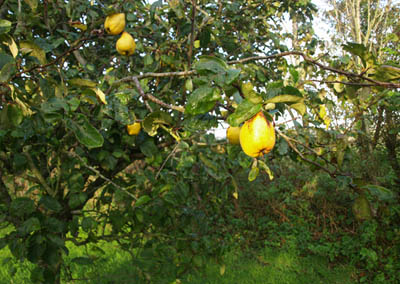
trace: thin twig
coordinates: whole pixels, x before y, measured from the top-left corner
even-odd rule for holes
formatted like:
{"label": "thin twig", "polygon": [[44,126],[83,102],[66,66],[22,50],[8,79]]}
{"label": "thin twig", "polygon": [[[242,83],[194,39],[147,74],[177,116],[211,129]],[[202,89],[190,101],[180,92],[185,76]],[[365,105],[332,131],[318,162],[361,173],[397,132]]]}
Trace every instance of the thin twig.
{"label": "thin twig", "polygon": [[[133,81],[139,93],[143,98],[146,102],[147,99],[166,108],[176,110],[183,113],[185,111],[183,107],[171,105],[164,102],[150,94],[145,94],[143,90],[137,77],[133,77]],[[153,112],[150,106],[148,104],[149,111],[152,112]]]}
{"label": "thin twig", "polygon": [[134,82],[137,89],[139,93],[142,97],[144,100],[146,108],[151,112],[153,112],[153,111],[151,107],[148,103],[147,101],[147,97],[142,88],[138,79],[136,78],[134,78],[133,81]]}
{"label": "thin twig", "polygon": [[126,189],[120,186],[115,183],[110,179],[101,174],[98,170],[91,166],[86,163],[84,160],[82,160],[84,159],[74,152],[65,151],[63,152],[72,157],[79,159],[84,166],[95,173],[98,176],[104,180],[111,184],[118,189],[125,193],[131,197],[135,200],[137,200],[137,197],[131,193]]}
{"label": "thin twig", "polygon": [[196,10],[196,0],[192,0],[192,24],[191,28],[190,41],[188,55],[188,69],[192,69],[191,68],[192,59],[194,42],[195,32],[195,28]]}
{"label": "thin twig", "polygon": [[295,147],[291,141],[291,138],[282,133],[281,131],[277,129],[276,131],[278,132],[279,136],[281,136],[295,152],[299,155],[301,159],[309,163],[314,165],[328,173],[331,176],[336,176],[336,173],[331,171],[327,168],[315,162],[304,157],[304,155],[298,150],[296,146]]}
{"label": "thin twig", "polygon": [[158,171],[155,177],[156,181],[158,178],[158,177],[160,174],[162,170],[167,162],[172,156],[173,155],[174,155],[178,148],[180,144],[181,143],[177,143],[173,150],[170,153],[164,161]]}

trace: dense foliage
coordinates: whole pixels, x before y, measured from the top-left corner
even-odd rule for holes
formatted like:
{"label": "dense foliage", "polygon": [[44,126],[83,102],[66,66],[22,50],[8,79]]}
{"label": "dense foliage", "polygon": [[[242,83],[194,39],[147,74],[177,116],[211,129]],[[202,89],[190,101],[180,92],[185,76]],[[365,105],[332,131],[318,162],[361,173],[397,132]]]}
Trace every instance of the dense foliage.
{"label": "dense foliage", "polygon": [[[400,94],[398,58],[398,38],[395,34],[385,41],[387,45],[379,52],[356,39],[343,45],[342,54],[318,57],[323,45],[313,34],[310,21],[317,8],[309,1],[248,1],[195,1],[181,0],[159,1],[149,4],[144,1],[60,1],[10,0],[0,2],[0,222],[11,231],[0,241],[0,248],[7,246],[17,260],[26,259],[37,265],[30,275],[33,282],[54,283],[71,279],[73,274],[62,260],[68,253],[66,241],[81,247],[92,243],[91,249],[101,252],[100,241],[115,241],[131,254],[140,277],[151,282],[152,272],[164,262],[175,263],[177,278],[193,267],[202,267],[210,255],[221,266],[220,257],[234,245],[245,244],[250,247],[279,246],[288,242],[300,248],[303,252],[324,255],[332,261],[351,261],[360,268],[359,281],[394,282],[399,281],[399,197],[400,169],[397,155]],[[261,110],[276,123],[277,139],[273,152],[256,159],[246,156],[238,145],[228,145],[208,132],[224,121],[233,126],[239,126]],[[107,35],[102,28],[106,16],[115,12],[126,13],[126,30],[135,38],[136,50],[132,56],[120,56],[114,47],[119,36]],[[137,136],[127,135],[126,126],[140,121],[143,129]],[[282,24],[286,15],[294,22],[292,35],[283,33]],[[86,266],[93,261],[89,253],[72,260]],[[244,91],[244,86],[250,82],[254,90]],[[278,123],[289,118],[291,123]]]}

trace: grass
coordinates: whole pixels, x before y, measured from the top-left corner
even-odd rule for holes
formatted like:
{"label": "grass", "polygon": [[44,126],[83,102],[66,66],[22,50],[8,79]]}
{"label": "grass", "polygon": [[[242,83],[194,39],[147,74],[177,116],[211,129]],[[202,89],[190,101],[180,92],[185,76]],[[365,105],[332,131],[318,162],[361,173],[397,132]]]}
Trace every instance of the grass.
{"label": "grass", "polygon": [[226,270],[223,276],[220,273],[220,268],[212,264],[208,265],[204,273],[193,274],[189,275],[183,283],[222,284],[226,283],[233,284],[254,284],[258,283],[263,284],[287,284],[294,283],[298,284],[339,283],[337,284],[356,283],[352,278],[355,269],[349,266],[341,265],[332,268],[325,259],[315,256],[300,257],[294,250],[264,248],[262,251],[253,252],[250,254],[246,254],[239,252],[232,252],[226,256]]}
{"label": "grass", "polygon": [[[296,249],[288,247],[279,249],[266,248],[256,251],[244,252],[238,249],[232,251],[224,256],[225,268],[225,273],[221,275],[221,266],[210,260],[204,270],[192,272],[181,279],[173,279],[173,273],[168,272],[175,270],[171,262],[148,269],[148,283],[167,284],[175,283],[210,284],[233,284],[237,283],[244,284],[267,284],[271,283],[282,284],[336,283],[340,284],[355,283],[351,276],[356,272],[353,267],[345,265],[337,265],[333,267],[323,258],[316,256],[300,256]],[[86,256],[87,252],[84,247],[68,246],[70,252],[64,261],[71,267],[73,279],[81,279],[69,283],[117,284],[144,283],[139,279],[137,266],[131,260],[130,254],[117,247],[114,243],[103,243],[99,245],[105,254],[98,253],[93,247],[89,248],[90,255],[95,259],[93,264],[88,265],[72,262],[73,258]],[[30,283],[29,276],[33,265],[27,262],[23,262],[13,259],[8,247],[0,250],[0,284],[18,283],[19,284]]]}

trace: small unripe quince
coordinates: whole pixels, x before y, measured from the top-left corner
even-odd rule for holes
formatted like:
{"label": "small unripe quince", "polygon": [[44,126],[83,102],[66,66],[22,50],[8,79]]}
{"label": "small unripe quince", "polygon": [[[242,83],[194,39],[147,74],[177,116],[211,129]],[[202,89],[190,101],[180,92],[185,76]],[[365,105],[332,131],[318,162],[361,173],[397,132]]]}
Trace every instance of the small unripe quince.
{"label": "small unripe quince", "polygon": [[140,132],[141,128],[141,124],[139,122],[135,122],[135,123],[128,125],[127,126],[127,131],[129,135],[136,135]]}
{"label": "small unripe quince", "polygon": [[253,157],[258,157],[268,153],[272,150],[275,144],[275,130],[273,124],[265,118],[264,114],[261,111],[253,117],[244,123],[240,131],[240,144],[243,150],[248,156]]}
{"label": "small unripe quince", "polygon": [[227,130],[227,133],[226,133],[228,141],[231,144],[240,144],[240,138],[239,140],[240,131],[240,127],[234,127],[230,126]]}
{"label": "small unripe quince", "polygon": [[107,33],[113,35],[117,35],[121,33],[124,30],[126,22],[125,21],[125,14],[123,13],[117,13],[106,17],[106,19],[104,25],[105,29]]}
{"label": "small unripe quince", "polygon": [[135,42],[132,36],[127,32],[123,32],[121,36],[117,41],[116,44],[116,48],[119,54],[124,55],[131,55],[134,53],[136,46]]}

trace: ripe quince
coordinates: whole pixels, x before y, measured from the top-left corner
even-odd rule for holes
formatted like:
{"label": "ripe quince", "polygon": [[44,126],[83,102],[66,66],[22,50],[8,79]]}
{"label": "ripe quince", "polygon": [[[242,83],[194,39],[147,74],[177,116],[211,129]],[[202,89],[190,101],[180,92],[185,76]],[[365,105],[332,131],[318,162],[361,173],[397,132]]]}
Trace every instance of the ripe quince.
{"label": "ripe quince", "polygon": [[239,139],[240,131],[240,127],[235,127],[229,126],[231,127],[228,127],[226,135],[227,135],[228,142],[231,144],[240,144],[240,137]]}
{"label": "ripe quince", "polygon": [[104,25],[105,29],[107,33],[112,35],[116,35],[120,34],[124,30],[126,22],[125,21],[125,14],[123,13],[118,13],[114,14],[107,16]]}
{"label": "ripe quince", "polygon": [[135,135],[139,134],[139,133],[141,129],[141,124],[139,122],[135,122],[135,123],[128,125],[127,126],[127,131],[129,135]]}
{"label": "ripe quince", "polygon": [[253,157],[258,157],[268,153],[272,150],[275,144],[275,130],[273,124],[265,118],[264,114],[261,111],[244,123],[240,131],[240,144],[243,150],[248,156]]}
{"label": "ripe quince", "polygon": [[117,41],[116,44],[116,48],[119,54],[124,55],[132,55],[134,52],[136,48],[136,46],[135,42],[133,38],[129,33],[124,31],[121,36]]}

